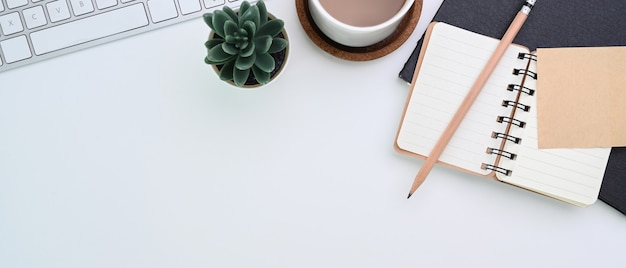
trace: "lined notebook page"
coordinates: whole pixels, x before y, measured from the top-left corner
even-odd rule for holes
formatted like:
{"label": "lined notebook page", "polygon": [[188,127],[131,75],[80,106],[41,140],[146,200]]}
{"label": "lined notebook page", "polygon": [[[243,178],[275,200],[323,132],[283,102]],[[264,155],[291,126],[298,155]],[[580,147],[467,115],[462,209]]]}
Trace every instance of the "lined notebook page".
{"label": "lined notebook page", "polygon": [[[499,41],[443,23],[436,23],[430,33],[425,54],[411,94],[396,142],[397,146],[401,149],[424,156],[429,154],[473,84],[497,45]],[[500,141],[490,137],[493,131],[504,132],[504,124],[495,122],[498,115],[508,115],[509,108],[501,107],[502,101],[513,93],[506,90],[508,84],[519,83],[521,78],[512,74],[513,68],[524,68],[527,61],[516,58],[519,52],[529,52],[524,47],[510,46],[490,78],[439,159],[440,161],[477,174],[486,175],[491,171],[481,169],[482,163],[494,163],[496,155],[486,154],[486,147],[499,147]]]}
{"label": "lined notebook page", "polygon": [[[529,96],[523,93],[520,102],[532,106],[528,112],[518,112],[515,117],[526,122],[526,127],[522,129],[516,127],[512,128],[511,135],[523,138],[520,144],[507,143],[505,149],[517,153],[517,159],[513,161],[507,160],[501,160],[501,166],[512,170],[511,176],[497,175],[498,179],[516,185],[581,206],[586,206],[594,203],[597,199],[611,148],[559,149],[538,149],[537,132],[537,115],[536,96]],[[535,88],[538,92],[542,88],[537,88],[535,79],[526,79],[526,87]],[[536,64],[532,64],[531,70],[536,70]],[[538,74],[540,80],[542,74]]]}

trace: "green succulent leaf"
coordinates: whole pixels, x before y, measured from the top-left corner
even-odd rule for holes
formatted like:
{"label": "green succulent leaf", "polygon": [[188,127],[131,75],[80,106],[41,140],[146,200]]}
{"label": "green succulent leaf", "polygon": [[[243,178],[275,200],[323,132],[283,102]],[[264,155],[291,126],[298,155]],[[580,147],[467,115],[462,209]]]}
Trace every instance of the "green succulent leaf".
{"label": "green succulent leaf", "polygon": [[236,55],[238,52],[239,54],[239,49],[233,44],[227,43],[222,43],[222,48],[224,51],[226,53],[230,55]]}
{"label": "green succulent leaf", "polygon": [[209,39],[209,40],[205,42],[205,47],[208,49],[214,48],[213,47],[221,44],[224,43],[225,40],[220,38],[212,38],[214,39]]}
{"label": "green succulent leaf", "polygon": [[271,45],[271,46],[268,51],[268,53],[275,53],[283,50],[287,47],[288,43],[287,40],[286,40],[282,38],[273,38]]}
{"label": "green succulent leaf", "polygon": [[249,2],[247,1],[245,1],[241,3],[239,10],[240,14],[242,14],[246,12],[250,7],[251,6]]}
{"label": "green succulent leaf", "polygon": [[251,21],[244,21],[242,25],[242,29],[244,29],[248,34],[248,38],[251,39],[256,35],[256,25]]}
{"label": "green succulent leaf", "polygon": [[243,86],[245,83],[250,73],[250,69],[240,70],[236,68],[233,68],[233,79],[234,83],[238,86]]}
{"label": "green succulent leaf", "polygon": [[232,44],[236,42],[236,41],[235,37],[231,35],[227,35],[226,37],[225,35],[225,42],[230,43]]}
{"label": "green succulent leaf", "polygon": [[259,9],[256,5],[252,6],[246,10],[240,18],[240,24],[243,25],[246,21],[250,21],[254,23],[254,25],[259,25],[260,21]]}
{"label": "green succulent leaf", "polygon": [[227,20],[228,21],[233,21],[224,11],[218,10],[213,13],[212,19],[212,23],[214,27],[213,30],[220,36],[224,37],[224,26]]}
{"label": "green succulent leaf", "polygon": [[278,19],[273,19],[275,20],[271,20],[264,24],[260,26],[256,34],[257,36],[268,35],[274,37],[279,34],[282,30],[284,26],[284,22],[282,20]]}
{"label": "green succulent leaf", "polygon": [[247,41],[245,42],[240,42],[239,45],[239,49],[243,51],[244,50],[245,50],[251,45],[249,41],[248,43]]}
{"label": "green succulent leaf", "polygon": [[263,53],[265,54],[257,54],[257,57],[255,62],[254,65],[263,71],[267,72],[271,72],[275,67],[275,62],[272,56],[267,53]]}
{"label": "green succulent leaf", "polygon": [[268,35],[263,35],[265,36],[259,36],[254,39],[253,42],[255,46],[255,51],[262,54],[267,53],[270,48],[272,44],[272,37]]}
{"label": "green succulent leaf", "polygon": [[246,44],[247,46],[241,49],[241,52],[239,54],[240,56],[245,57],[250,57],[254,52],[254,47],[255,47],[254,43],[252,43],[248,44],[250,45]]}
{"label": "green succulent leaf", "polygon": [[213,18],[213,14],[211,13],[206,13],[204,14],[203,15],[203,19],[205,23],[206,23],[209,28],[214,30],[212,19]]}
{"label": "green succulent leaf", "polygon": [[235,63],[235,67],[238,69],[242,70],[249,69],[253,66],[256,60],[256,56],[257,55],[253,54],[252,55],[248,57],[244,57],[240,56],[238,57]]}
{"label": "green succulent leaf", "polygon": [[223,11],[231,17],[231,18],[234,22],[238,24],[238,18],[237,13],[230,8],[231,7],[225,6],[224,5]]}
{"label": "green succulent leaf", "polygon": [[245,38],[246,42],[248,40],[250,40],[248,31],[246,29],[242,28],[238,30],[238,34],[241,38]]}
{"label": "green succulent leaf", "polygon": [[226,34],[221,36],[227,37],[235,35],[236,32],[238,32],[239,28],[237,24],[233,21],[231,20],[227,20],[229,21],[225,21],[223,29],[224,29],[224,34]]}
{"label": "green succulent leaf", "polygon": [[223,63],[233,58],[234,56],[229,54],[224,51],[223,46],[215,46],[209,50],[207,56],[208,60],[213,61],[211,62]]}
{"label": "green succulent leaf", "polygon": [[230,61],[230,62],[225,63],[222,67],[219,75],[220,79],[224,81],[233,80],[234,71],[235,67],[234,69],[235,62],[234,61]]}
{"label": "green succulent leaf", "polygon": [[252,71],[257,81],[258,82],[262,84],[266,84],[269,82],[270,78],[270,72],[266,72],[255,66],[253,66],[252,69]]}
{"label": "green succulent leaf", "polygon": [[262,25],[265,24],[268,20],[268,16],[267,9],[263,1],[261,0],[256,3],[257,8],[258,6],[260,18],[260,24],[258,25]]}
{"label": "green succulent leaf", "polygon": [[219,61],[211,60],[207,55],[204,60],[206,64],[213,65],[222,65],[228,62],[232,61],[234,62],[235,57],[231,57],[231,58],[227,60]]}
{"label": "green succulent leaf", "polygon": [[219,64],[208,59],[208,56],[204,58],[204,62],[209,65],[212,65]]}

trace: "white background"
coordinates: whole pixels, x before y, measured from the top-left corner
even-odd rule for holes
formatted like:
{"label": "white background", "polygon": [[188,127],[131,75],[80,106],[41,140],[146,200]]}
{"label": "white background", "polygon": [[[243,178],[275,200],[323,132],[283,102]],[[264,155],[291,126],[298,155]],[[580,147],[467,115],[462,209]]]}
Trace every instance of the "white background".
{"label": "white background", "polygon": [[626,217],[600,201],[584,209],[490,180],[437,166],[411,200],[405,199],[412,181],[423,161],[396,154],[392,146],[409,86],[396,77],[441,1],[425,1],[421,21],[412,37],[393,54],[368,62],[349,62],[326,54],[309,40],[298,21],[294,1],[268,0],[268,9],[286,22],[291,48],[286,70],[271,85],[255,90],[240,90],[224,84],[203,61],[206,51],[203,44],[209,32],[201,18],[0,74],[0,267],[356,267],[625,267]]}

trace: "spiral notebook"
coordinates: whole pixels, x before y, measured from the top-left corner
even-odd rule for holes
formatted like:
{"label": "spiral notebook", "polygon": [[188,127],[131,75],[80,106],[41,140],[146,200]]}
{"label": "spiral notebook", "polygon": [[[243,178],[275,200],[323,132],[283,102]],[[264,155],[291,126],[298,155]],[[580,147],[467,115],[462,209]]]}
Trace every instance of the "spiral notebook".
{"label": "spiral notebook", "polygon": [[[623,29],[626,25],[626,17],[623,12],[626,8],[626,1],[620,0],[551,0],[538,2],[534,7],[532,12],[513,42],[527,47],[532,51],[539,47],[587,47],[622,46],[626,45],[626,37],[623,33]],[[491,37],[500,38],[504,33],[512,20],[525,0],[513,0],[509,1],[491,0],[470,1],[466,0],[445,0],[434,17],[433,21],[443,22]],[[599,199],[612,206],[626,215],[626,147],[613,147],[610,156],[600,192]],[[424,38],[418,41],[414,50],[400,72],[400,77],[407,82],[411,82]]]}
{"label": "spiral notebook", "polygon": [[[537,58],[525,47],[511,44],[455,134],[439,159],[439,163],[481,176],[488,177],[580,206],[593,204],[597,199],[611,148],[561,149],[537,149],[536,68]],[[443,23],[432,23],[427,30],[410,91],[396,139],[395,147],[398,152],[418,157],[425,158],[430,152],[497,45],[499,40]]]}

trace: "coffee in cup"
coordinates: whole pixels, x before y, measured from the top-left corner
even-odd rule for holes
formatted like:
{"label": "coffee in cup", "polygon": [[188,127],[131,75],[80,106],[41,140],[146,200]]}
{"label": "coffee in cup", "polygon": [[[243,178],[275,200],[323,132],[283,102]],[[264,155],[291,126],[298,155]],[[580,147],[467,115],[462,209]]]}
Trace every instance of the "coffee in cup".
{"label": "coffee in cup", "polygon": [[352,26],[361,27],[369,27],[378,25],[390,19],[399,12],[405,0],[322,0],[318,0],[322,6],[331,16],[344,23]]}
{"label": "coffee in cup", "polygon": [[314,22],[318,27],[327,37],[340,44],[352,47],[363,47],[371,45],[381,41],[392,34],[413,4],[414,0],[309,0],[309,10]]}

